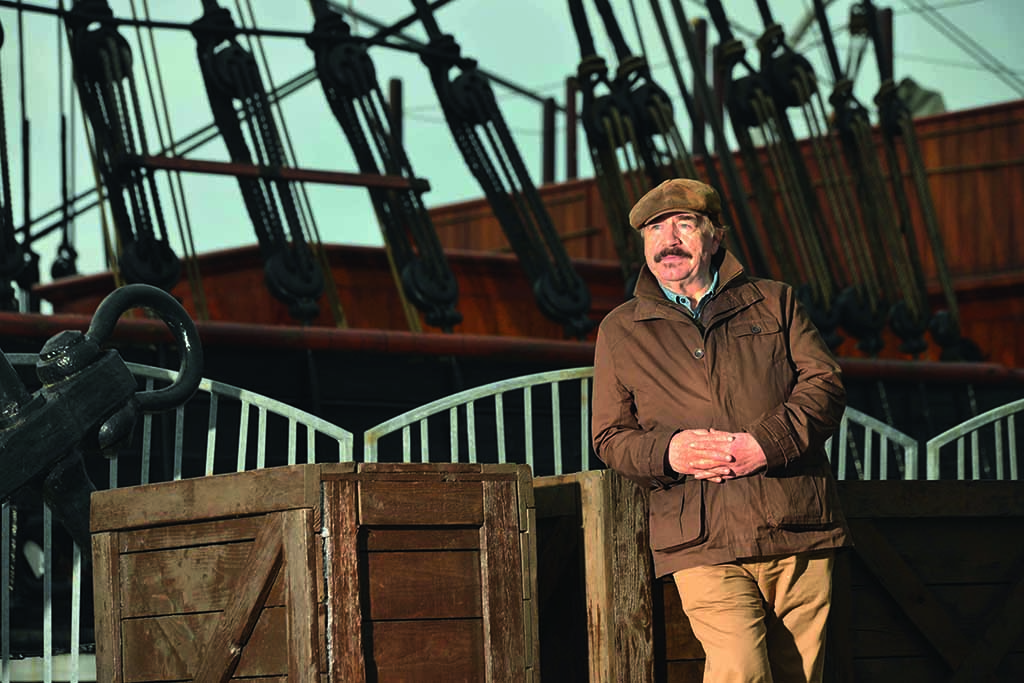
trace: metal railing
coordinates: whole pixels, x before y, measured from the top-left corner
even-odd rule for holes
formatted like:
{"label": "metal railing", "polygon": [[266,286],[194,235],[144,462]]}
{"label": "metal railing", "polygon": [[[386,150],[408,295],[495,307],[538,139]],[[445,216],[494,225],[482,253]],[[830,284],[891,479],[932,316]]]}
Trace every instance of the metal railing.
{"label": "metal railing", "polygon": [[[951,428],[927,441],[926,447],[927,479],[949,479],[953,473],[957,480],[971,479],[1020,480],[1020,458],[1018,454],[1015,418],[1024,408],[1024,398],[992,409]],[[955,455],[952,463],[943,463],[943,455]]]}
{"label": "metal railing", "polygon": [[[94,471],[93,480],[100,489],[289,464],[352,460],[353,433],[279,401],[213,380],[203,379],[193,398],[169,414],[144,414],[129,445],[107,463],[105,482]],[[1,591],[4,603],[0,607],[0,681],[95,681],[95,657],[81,651],[92,622],[83,625],[81,617],[91,618],[91,585],[83,586],[82,551],[54,525],[49,507],[37,500],[15,506],[5,502],[0,513],[2,536],[0,551],[0,586],[21,588],[24,595],[12,590]],[[178,372],[162,368],[126,363],[146,391],[174,382]],[[35,366],[37,354],[7,354],[14,367]],[[26,632],[12,643],[12,625]],[[11,623],[14,610],[25,625]],[[15,567],[21,576],[11,573]]]}
{"label": "metal railing", "polygon": [[838,432],[825,445],[838,479],[886,480],[891,478],[910,480],[918,478],[918,443],[915,439],[883,422],[852,408],[847,407],[842,418]]}
{"label": "metal railing", "polygon": [[[585,471],[601,466],[594,455],[590,443],[590,391],[593,373],[592,366],[533,374],[505,380],[459,392],[414,409],[379,424],[363,433],[364,461],[374,462],[380,459],[412,462],[414,452],[418,452],[418,462],[438,462],[436,456],[441,453],[448,462],[513,462],[530,465],[535,476],[557,475],[569,471]],[[399,446],[382,450],[380,441],[385,437],[397,433],[401,436]],[[447,434],[447,439],[435,436],[439,432]],[[538,458],[538,448],[544,448],[542,457]],[[435,427],[433,438],[430,427],[433,423]],[[542,402],[547,410],[539,409]],[[485,413],[487,420],[479,419]]]}
{"label": "metal railing", "polygon": [[[590,436],[592,366],[521,376],[456,393],[384,421],[363,433],[363,459],[367,462],[512,462],[529,464],[537,477],[604,467],[592,451]],[[169,414],[144,415],[129,446],[106,464],[105,481],[96,482],[109,488],[288,464],[355,460],[353,433],[298,409],[237,387],[204,379],[190,401]],[[82,641],[88,642],[89,625],[81,622],[92,587],[83,585],[82,552],[53,525],[50,510],[39,501],[39,540],[20,538],[33,526],[24,520],[34,512],[18,506],[18,520],[12,514],[14,506],[5,503],[1,512],[0,585],[9,586],[26,577],[31,584],[41,642],[19,662],[12,659],[12,593],[6,590],[0,613],[0,681],[94,681],[96,665],[89,654],[80,654]],[[990,411],[927,441],[927,478],[1020,478],[1014,418],[1024,408],[1024,399]],[[857,409],[847,408],[838,431],[826,446],[838,479],[916,479],[918,475],[918,441]],[[175,371],[128,363],[144,390],[175,381]],[[16,368],[35,365],[35,354],[11,354],[7,357]],[[19,527],[20,558],[12,551],[15,527]],[[941,462],[942,454],[956,448],[954,464]],[[69,559],[64,565],[55,561],[55,553]],[[15,563],[22,577],[11,576]]]}

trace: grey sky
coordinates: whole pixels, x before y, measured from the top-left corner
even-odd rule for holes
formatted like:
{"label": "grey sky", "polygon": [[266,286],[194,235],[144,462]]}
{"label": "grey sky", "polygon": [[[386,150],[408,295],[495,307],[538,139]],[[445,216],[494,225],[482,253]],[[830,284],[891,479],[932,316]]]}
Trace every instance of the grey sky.
{"label": "grey sky", "polygon": [[[985,48],[995,59],[1015,71],[1018,83],[1024,75],[1024,49],[1016,32],[1024,22],[1024,2],[1009,0],[895,0],[875,5],[895,9],[895,78],[912,77],[923,87],[940,91],[949,111],[1018,99],[1024,95],[990,72],[913,9],[928,4]],[[464,56],[476,59],[483,68],[527,88],[563,100],[566,77],[574,73],[581,57],[564,0],[456,0],[436,13],[440,29],[455,36]],[[3,7],[0,12],[5,38],[0,57],[15,219],[20,226],[24,210],[21,158],[19,37],[25,35],[26,110],[31,122],[31,208],[34,217],[57,206],[60,198],[58,28],[53,16],[26,14],[20,31],[15,10]],[[425,67],[415,54],[375,47],[371,53],[383,88],[391,77],[403,79],[406,149],[416,174],[429,180],[433,189],[424,197],[430,207],[483,195],[463,162],[445,124]],[[342,131],[331,114],[319,84],[314,81],[283,102],[282,111],[299,166],[342,171],[358,170]],[[256,242],[233,178],[190,174],[183,177],[196,249],[201,252]],[[173,136],[177,139],[212,122],[195,56],[195,41],[187,31],[157,30],[154,35]],[[383,244],[366,193],[362,188],[307,185],[319,236],[326,242],[371,245]],[[541,109],[535,102],[495,85],[502,110],[536,183],[540,181]],[[260,26],[308,31],[313,17],[305,0],[221,0],[239,24],[251,6]],[[649,0],[634,0],[654,80],[676,99],[676,123],[686,132],[689,126],[659,33],[655,29]],[[268,80],[277,85],[313,67],[312,53],[300,39],[267,37],[261,42],[270,67]],[[84,213],[75,223],[80,272],[92,273],[104,269],[98,211]],[[143,52],[154,83],[157,75],[146,33],[141,51],[135,29],[121,29],[135,51],[136,73],[149,122],[148,141],[151,153],[161,147],[145,87]],[[725,5],[735,31],[756,63],[752,43],[763,28],[753,0],[729,0]],[[201,0],[147,0],[151,18],[188,23],[202,14]],[[409,0],[338,1],[388,24],[413,11]],[[770,0],[774,17],[790,35],[807,15],[811,0]],[[830,77],[814,23],[798,47],[814,64],[824,95],[830,91]],[[81,112],[75,112],[76,192],[95,186],[83,141]],[[847,55],[850,0],[834,0],[828,11],[841,56]],[[856,81],[856,96],[868,107],[879,85],[873,52],[869,49]],[[642,50],[628,0],[611,1],[633,52]],[[595,11],[589,11],[598,47],[613,70],[617,63]],[[144,0],[108,0],[116,15],[128,17],[146,12]],[[227,160],[224,144],[217,139],[188,154],[194,158]],[[38,242],[45,281],[56,249],[56,237]],[[165,185],[162,193],[176,250],[182,253],[169,190]],[[684,2],[689,19],[708,17],[702,2]],[[670,28],[685,72],[689,69],[677,29]],[[581,130],[580,174],[591,174]],[[369,37],[376,29],[353,20],[355,33]],[[73,92],[65,72],[63,103],[69,108]],[[558,148],[557,179],[564,179],[564,157]],[[415,25],[406,34],[425,42],[425,33]],[[36,0],[39,6],[56,7],[59,0]],[[671,17],[669,2],[661,0],[665,13]]]}

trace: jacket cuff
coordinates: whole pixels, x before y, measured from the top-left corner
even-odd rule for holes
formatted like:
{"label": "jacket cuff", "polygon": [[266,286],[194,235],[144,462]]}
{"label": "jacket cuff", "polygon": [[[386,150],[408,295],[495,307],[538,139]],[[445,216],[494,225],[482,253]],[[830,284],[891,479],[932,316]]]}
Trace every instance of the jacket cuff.
{"label": "jacket cuff", "polygon": [[770,474],[774,471],[785,469],[791,461],[795,460],[800,455],[792,436],[783,421],[776,416],[762,423],[753,426],[747,430],[751,434],[761,447],[766,457],[766,474]]}

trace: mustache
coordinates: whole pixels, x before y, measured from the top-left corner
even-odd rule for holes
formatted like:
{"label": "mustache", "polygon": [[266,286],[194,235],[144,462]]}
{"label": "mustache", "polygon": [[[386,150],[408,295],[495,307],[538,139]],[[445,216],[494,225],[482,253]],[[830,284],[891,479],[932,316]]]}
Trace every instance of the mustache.
{"label": "mustache", "polygon": [[672,247],[668,247],[658,252],[654,257],[655,263],[660,263],[666,256],[677,256],[683,258],[689,258],[693,255],[682,248],[677,246]]}

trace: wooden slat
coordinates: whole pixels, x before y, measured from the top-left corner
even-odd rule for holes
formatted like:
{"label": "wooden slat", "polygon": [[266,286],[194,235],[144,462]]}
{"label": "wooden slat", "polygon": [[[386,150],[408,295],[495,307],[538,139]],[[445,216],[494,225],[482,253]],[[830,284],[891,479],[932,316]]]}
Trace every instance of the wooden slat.
{"label": "wooden slat", "polygon": [[837,482],[846,518],[927,517],[1024,517],[1024,488],[1017,482],[999,481],[875,481],[848,480]]}
{"label": "wooden slat", "polygon": [[114,532],[92,534],[92,561],[94,625],[96,637],[96,652],[97,680],[108,681],[112,683],[123,683],[124,677],[122,654],[121,606],[118,567],[118,534]]}
{"label": "wooden slat", "polygon": [[319,506],[319,477],[321,466],[296,465],[270,468],[260,471],[257,477],[251,471],[180,480],[172,484],[162,483],[96,492],[91,500],[91,527],[93,532],[128,529],[232,517],[239,517],[303,507]]}
{"label": "wooden slat", "polygon": [[247,563],[249,571],[240,573],[236,586],[237,599],[229,604],[224,611],[213,635],[205,647],[201,663],[195,678],[197,683],[222,683],[231,677],[241,652],[250,636],[283,561],[283,518],[281,514],[269,514],[259,533]]}
{"label": "wooden slat", "polygon": [[329,626],[332,646],[332,673],[338,681],[365,681],[367,676],[363,639],[363,608],[361,601],[359,561],[356,542],[359,529],[357,517],[357,480],[353,479],[329,479],[323,482],[324,525],[328,535],[326,549],[330,562],[326,576],[329,609],[332,616]]}
{"label": "wooden slat", "polygon": [[[501,682],[521,680],[521,676],[488,677],[484,665],[484,642],[483,625],[479,619],[464,620],[431,620],[371,622],[369,641],[372,645],[372,654],[376,675],[374,679],[382,682],[417,681],[488,681]],[[340,681],[360,681],[368,679],[335,678]]]}
{"label": "wooden slat", "polygon": [[[119,568],[122,618],[130,618],[222,610],[237,598],[235,591],[239,575],[248,575],[254,542],[244,542],[121,555]],[[269,606],[285,604],[284,582],[277,579],[265,602]]]}
{"label": "wooden slat", "polygon": [[287,636],[289,645],[289,680],[301,683],[316,683],[320,675],[320,651],[321,633],[319,629],[317,591],[317,584],[322,583],[315,579],[316,562],[313,523],[313,513],[309,508],[283,512],[283,535],[284,573],[287,590],[288,620]]}
{"label": "wooden slat", "polygon": [[368,478],[359,479],[359,520],[362,525],[481,525],[484,521],[482,483],[471,481],[397,481],[392,479]]}
{"label": "wooden slat", "polygon": [[520,557],[517,482],[488,481],[482,483],[483,523],[481,529],[483,552],[482,556],[484,643],[487,681],[523,681],[528,657],[525,650],[534,648],[534,642],[526,643],[527,636],[523,616],[524,611]]}
{"label": "wooden slat", "polygon": [[[204,656],[204,649],[217,629],[222,613],[213,612],[201,614],[176,615],[128,620],[124,622],[125,681],[197,680],[196,676]],[[288,676],[288,648],[282,646],[287,632],[287,616],[285,607],[274,607],[261,612],[246,646],[240,655],[235,672],[238,677]]]}
{"label": "wooden slat", "polygon": [[369,602],[368,607],[370,618],[376,620],[400,620],[454,618],[478,618],[482,617],[481,590],[481,553],[476,551],[404,552],[369,553],[366,557],[366,572],[365,581]]}
{"label": "wooden slat", "polygon": [[902,558],[879,532],[871,521],[860,519],[851,519],[850,525],[858,555],[871,570],[900,607],[932,645],[943,660],[952,668],[957,667],[967,653],[970,640],[951,619],[948,613]]}
{"label": "wooden slat", "polygon": [[255,538],[262,523],[262,516],[254,516],[242,518],[147,528],[121,532],[119,549],[122,554],[251,540]]}
{"label": "wooden slat", "polygon": [[1019,579],[1011,589],[1001,607],[995,612],[991,624],[984,631],[967,654],[950,683],[970,683],[987,680],[994,675],[1000,664],[1014,645],[1018,643],[1024,630],[1024,579]]}
{"label": "wooden slat", "polygon": [[475,528],[449,527],[434,529],[418,527],[409,528],[371,527],[365,529],[361,535],[362,549],[369,552],[388,551],[439,550],[479,550],[480,546],[479,530]]}

